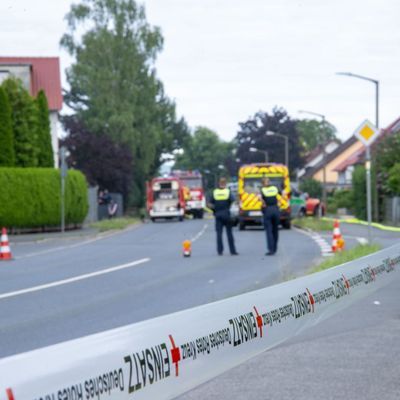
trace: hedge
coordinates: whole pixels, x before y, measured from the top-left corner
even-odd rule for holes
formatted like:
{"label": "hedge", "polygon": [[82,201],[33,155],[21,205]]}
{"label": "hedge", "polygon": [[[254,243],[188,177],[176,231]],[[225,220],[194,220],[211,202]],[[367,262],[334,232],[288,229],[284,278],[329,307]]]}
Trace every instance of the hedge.
{"label": "hedge", "polygon": [[[60,171],[52,168],[0,168],[0,226],[19,228],[30,228],[60,226],[61,208],[60,202],[61,196]],[[78,171],[70,170],[67,175],[65,187],[65,224],[81,224],[85,218],[88,211],[87,190],[86,178]]]}

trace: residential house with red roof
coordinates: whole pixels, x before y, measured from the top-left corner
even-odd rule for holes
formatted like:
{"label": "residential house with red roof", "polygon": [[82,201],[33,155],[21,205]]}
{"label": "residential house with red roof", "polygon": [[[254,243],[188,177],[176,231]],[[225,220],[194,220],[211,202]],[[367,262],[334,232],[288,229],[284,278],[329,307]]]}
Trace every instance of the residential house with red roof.
{"label": "residential house with red roof", "polygon": [[51,129],[52,143],[54,155],[55,166],[58,166],[58,136],[57,131],[59,120],[58,116],[63,104],[60,71],[59,57],[0,57],[0,83],[11,76],[19,78],[31,95],[35,97],[41,89],[47,96],[49,108],[49,116]]}

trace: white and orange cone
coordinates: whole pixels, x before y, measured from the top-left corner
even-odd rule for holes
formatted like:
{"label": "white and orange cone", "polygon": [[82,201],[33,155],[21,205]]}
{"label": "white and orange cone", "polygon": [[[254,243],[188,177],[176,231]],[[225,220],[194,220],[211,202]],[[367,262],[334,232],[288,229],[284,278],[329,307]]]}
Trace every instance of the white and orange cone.
{"label": "white and orange cone", "polygon": [[9,246],[7,231],[5,227],[3,227],[2,230],[0,248],[0,260],[11,260],[12,258],[11,250]]}
{"label": "white and orange cone", "polygon": [[191,241],[189,240],[185,240],[183,243],[183,256],[186,257],[190,257],[191,255]]}
{"label": "white and orange cone", "polygon": [[332,252],[335,252],[343,250],[345,243],[340,231],[339,221],[335,219],[333,232],[332,247]]}

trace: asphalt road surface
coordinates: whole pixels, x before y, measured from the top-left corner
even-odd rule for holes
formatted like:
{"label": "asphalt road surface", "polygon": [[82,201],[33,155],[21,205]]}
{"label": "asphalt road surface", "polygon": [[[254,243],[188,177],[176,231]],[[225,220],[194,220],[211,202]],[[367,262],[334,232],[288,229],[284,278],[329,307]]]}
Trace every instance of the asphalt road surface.
{"label": "asphalt road surface", "polygon": [[[303,273],[320,257],[320,249],[310,237],[296,230],[281,230],[280,247],[275,257],[264,257],[266,246],[264,232],[259,228],[241,232],[234,230],[239,256],[216,255],[214,220],[193,220],[183,222],[166,222],[148,223],[123,232],[101,238],[67,236],[64,240],[58,235],[43,240],[11,238],[11,246],[15,261],[0,262],[0,358],[11,355],[124,325],[206,303],[270,285]],[[193,252],[190,258],[182,258],[182,242],[186,239],[193,239]]]}
{"label": "asphalt road surface", "polygon": [[[263,231],[256,229],[235,233],[239,256],[233,257],[228,254],[216,256],[213,220],[191,221],[147,224],[116,234],[99,238],[67,236],[40,240],[19,240],[11,245],[15,260],[0,263],[0,357],[7,356],[191,307],[273,284],[304,273],[321,256],[320,249],[310,236],[296,230],[281,230],[280,248],[276,257],[265,257],[265,239]],[[180,399],[324,399],[400,399],[400,282],[396,281],[387,287],[316,327],[181,396]],[[365,227],[341,224],[349,248],[362,241],[368,236]],[[374,238],[385,247],[398,242],[400,234],[374,230]],[[194,238],[192,258],[182,258],[182,240]],[[329,243],[330,234],[322,234]]]}

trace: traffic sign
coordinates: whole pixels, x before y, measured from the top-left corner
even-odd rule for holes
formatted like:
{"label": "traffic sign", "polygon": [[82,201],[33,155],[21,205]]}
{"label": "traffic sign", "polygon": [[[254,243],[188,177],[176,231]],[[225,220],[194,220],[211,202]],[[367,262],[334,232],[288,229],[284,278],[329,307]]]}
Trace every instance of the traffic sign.
{"label": "traffic sign", "polygon": [[374,126],[369,120],[366,120],[362,122],[362,124],[355,130],[354,134],[365,146],[369,146],[376,140],[379,135],[379,129]]}

